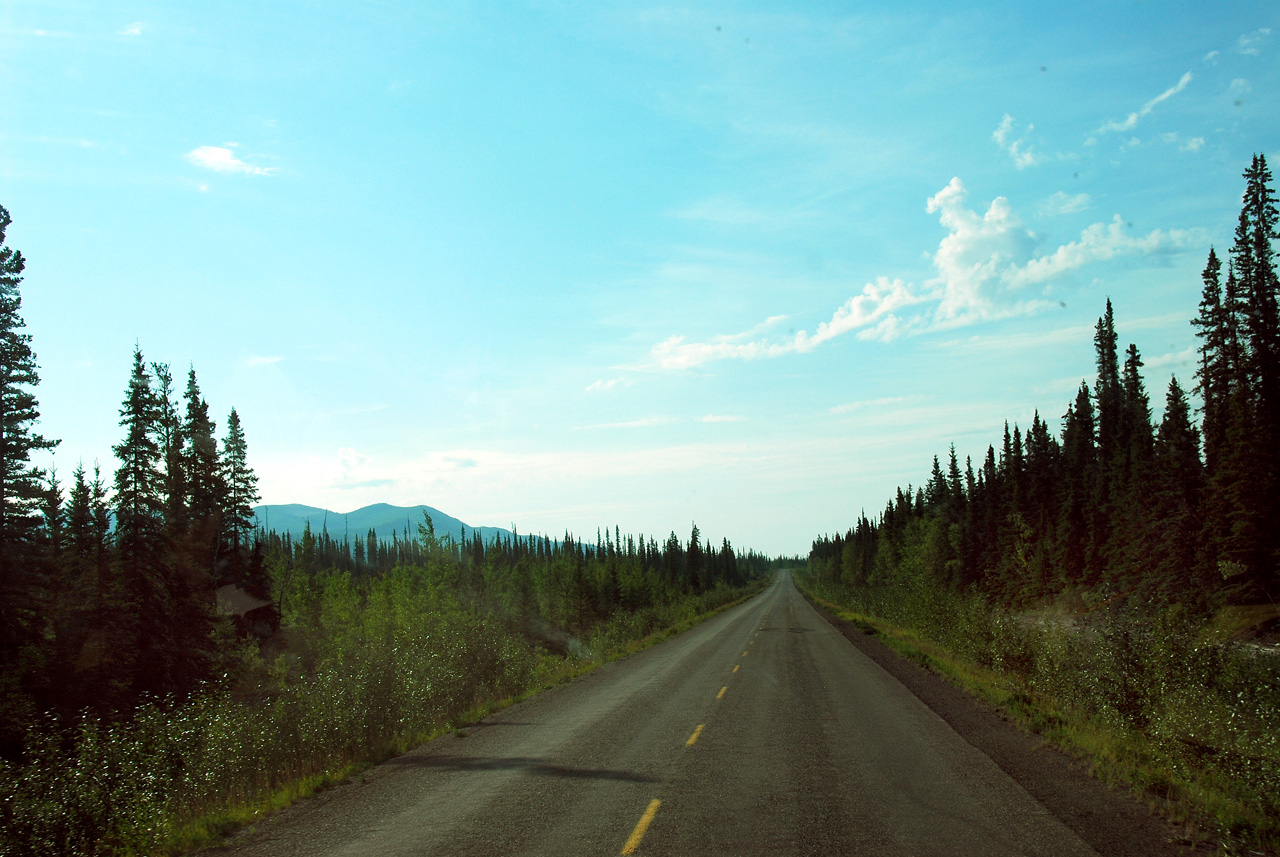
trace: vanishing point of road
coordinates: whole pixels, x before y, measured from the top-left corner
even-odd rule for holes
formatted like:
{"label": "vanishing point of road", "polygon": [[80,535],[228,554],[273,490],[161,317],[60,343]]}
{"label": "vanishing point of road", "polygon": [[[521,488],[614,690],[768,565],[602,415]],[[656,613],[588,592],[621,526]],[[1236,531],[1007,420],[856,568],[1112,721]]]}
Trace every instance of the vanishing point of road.
{"label": "vanishing point of road", "polygon": [[667,641],[469,726],[463,736],[447,736],[372,769],[363,778],[321,793],[255,825],[217,853],[279,857],[346,855],[769,855],[1089,855],[1103,853],[1176,853],[1167,840],[1136,839],[1126,822],[1118,840],[1091,834],[1096,826],[1117,825],[1109,808],[1115,802],[1132,815],[1136,804],[1077,774],[1066,810],[1054,805],[1062,776],[1051,775],[1038,798],[996,761],[1002,754],[977,747],[811,607],[783,571],[764,593]]}

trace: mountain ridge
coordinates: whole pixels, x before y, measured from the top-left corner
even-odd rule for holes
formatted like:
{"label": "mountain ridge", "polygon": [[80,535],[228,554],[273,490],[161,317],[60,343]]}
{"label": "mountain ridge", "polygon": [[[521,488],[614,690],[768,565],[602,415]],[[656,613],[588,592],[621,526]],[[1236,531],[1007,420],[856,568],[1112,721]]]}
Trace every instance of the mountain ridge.
{"label": "mountain ridge", "polygon": [[339,513],[323,508],[294,503],[290,504],[263,504],[253,508],[255,527],[283,534],[287,531],[293,538],[300,537],[308,524],[315,535],[326,529],[332,539],[365,537],[371,528],[380,539],[390,539],[392,533],[405,534],[411,539],[417,538],[417,525],[423,522],[423,511],[430,515],[437,537],[451,536],[459,542],[464,526],[468,537],[479,531],[483,541],[488,542],[496,536],[507,538],[514,535],[510,529],[488,526],[473,526],[426,504],[403,507],[385,503],[374,503],[346,513]]}

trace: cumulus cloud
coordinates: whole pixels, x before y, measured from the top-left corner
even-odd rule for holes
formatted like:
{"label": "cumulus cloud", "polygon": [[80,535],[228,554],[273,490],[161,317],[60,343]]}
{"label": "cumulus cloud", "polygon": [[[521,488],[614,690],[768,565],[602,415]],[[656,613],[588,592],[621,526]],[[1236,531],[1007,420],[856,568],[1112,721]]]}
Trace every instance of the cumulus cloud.
{"label": "cumulus cloud", "polygon": [[939,276],[929,282],[939,301],[935,314],[937,322],[949,325],[1007,314],[1005,273],[1020,260],[1029,257],[1037,238],[1012,211],[1006,197],[996,197],[983,215],[965,206],[967,192],[961,180],[956,176],[944,189],[927,201],[926,211],[940,214],[940,222],[950,233],[942,239],[933,260]]}
{"label": "cumulus cloud", "polygon": [[276,168],[269,168],[253,166],[237,158],[231,148],[215,146],[200,146],[187,153],[184,157],[189,163],[199,167],[219,172],[241,173],[251,175],[270,175],[276,172]]}
{"label": "cumulus cloud", "polygon": [[1246,55],[1258,55],[1261,51],[1262,45],[1269,37],[1271,33],[1271,28],[1260,28],[1249,33],[1241,35],[1237,40],[1236,49],[1238,53]]}
{"label": "cumulus cloud", "polygon": [[1195,137],[1187,140],[1180,148],[1181,151],[1192,152],[1198,152],[1204,145],[1206,140],[1202,137]]}
{"label": "cumulus cloud", "polygon": [[1125,119],[1121,121],[1108,121],[1101,126],[1096,133],[1120,132],[1132,130],[1142,118],[1150,114],[1157,105],[1177,94],[1187,87],[1193,79],[1192,73],[1188,70],[1181,78],[1179,82],[1145,103],[1140,110],[1133,112]]}
{"label": "cumulus cloud", "polygon": [[[1000,124],[992,134],[992,139],[1004,150],[1008,153],[1019,170],[1042,163],[1046,160],[1045,156],[1034,151],[1030,145],[1024,145],[1026,138],[1011,139],[1014,125],[1014,120],[1011,115],[1005,114]],[[1026,131],[1030,132],[1034,130],[1034,125],[1028,125]]]}
{"label": "cumulus cloud", "polygon": [[[937,274],[920,286],[883,276],[866,284],[811,333],[803,330],[781,339],[760,335],[774,319],[743,333],[717,336],[703,342],[675,335],[653,346],[650,357],[662,369],[691,369],[713,361],[730,359],[751,360],[809,352],[831,340],[852,332],[860,339],[888,341],[904,335],[944,329],[1035,312],[1058,304],[1044,299],[1042,291],[1030,291],[1084,265],[1125,255],[1140,256],[1171,252],[1192,245],[1193,236],[1185,232],[1156,230],[1141,236],[1131,235],[1119,214],[1109,223],[1094,223],[1082,231],[1079,238],[1057,247],[1052,253],[1035,256],[1038,238],[1014,212],[1006,198],[997,196],[982,214],[966,205],[967,190],[958,176],[925,203],[927,212],[938,215],[940,224],[947,230],[931,260]],[[1062,194],[1049,199],[1063,210],[1078,210],[1089,203],[1087,195],[1072,197]]]}
{"label": "cumulus cloud", "polygon": [[1086,193],[1071,195],[1059,191],[1040,203],[1039,207],[1040,213],[1046,216],[1056,216],[1083,211],[1090,207],[1091,197]]}

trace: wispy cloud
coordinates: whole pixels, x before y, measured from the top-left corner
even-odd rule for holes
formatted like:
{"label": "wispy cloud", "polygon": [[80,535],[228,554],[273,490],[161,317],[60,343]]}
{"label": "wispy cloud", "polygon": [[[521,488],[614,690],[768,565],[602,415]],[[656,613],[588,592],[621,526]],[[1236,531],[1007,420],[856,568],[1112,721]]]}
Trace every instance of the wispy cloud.
{"label": "wispy cloud", "polygon": [[909,285],[900,280],[889,280],[881,276],[875,283],[866,283],[861,294],[851,298],[834,312],[830,320],[820,323],[813,334],[801,330],[788,339],[776,342],[747,338],[764,325],[743,333],[717,336],[706,342],[689,342],[682,336],[673,336],[654,346],[650,354],[658,366],[665,369],[690,369],[709,362],[726,359],[751,359],[809,352],[826,342],[848,332],[859,330],[859,337],[869,339],[892,339],[901,334],[903,326],[893,311],[920,301]]}
{"label": "wispy cloud", "polygon": [[719,415],[709,414],[699,418],[699,422],[706,423],[735,423],[747,421],[747,417],[739,415]]}
{"label": "wispy cloud", "polygon": [[1072,195],[1059,191],[1040,203],[1039,210],[1042,215],[1050,217],[1079,212],[1088,209],[1091,203],[1091,197],[1086,193]]}
{"label": "wispy cloud", "polygon": [[251,165],[237,158],[231,148],[215,146],[200,146],[183,156],[190,163],[199,167],[219,172],[228,172],[252,175],[270,175],[276,172],[276,168],[259,167]]}
{"label": "wispy cloud", "polygon": [[142,35],[146,24],[143,22],[134,22],[129,24],[117,32],[117,35],[129,37],[137,37]]}
{"label": "wispy cloud", "polygon": [[1270,28],[1260,28],[1249,33],[1241,35],[1237,40],[1236,49],[1238,53],[1246,55],[1258,55],[1261,51],[1263,45],[1268,39],[1272,32]]}
{"label": "wispy cloud", "polygon": [[[1025,144],[1025,138],[1009,139],[1013,136],[1014,118],[1006,112],[1000,124],[992,134],[992,139],[1004,150],[1008,153],[1019,170],[1042,163],[1047,160],[1046,156],[1034,151],[1032,147]],[[1034,130],[1034,125],[1028,125],[1025,131],[1030,132]]]}
{"label": "wispy cloud", "polygon": [[833,414],[845,414],[869,408],[880,407],[896,404],[901,404],[918,401],[922,399],[920,395],[908,396],[886,397],[868,400],[863,400],[845,403],[831,407],[828,411]]}
{"label": "wispy cloud", "polygon": [[284,358],[281,356],[269,356],[251,355],[244,359],[243,364],[249,368],[255,368],[268,365],[272,365],[281,362]]}
{"label": "wispy cloud", "polygon": [[1053,253],[1031,260],[1021,267],[1010,270],[1006,276],[1007,281],[1017,286],[1044,283],[1061,274],[1093,262],[1106,260],[1123,255],[1150,255],[1175,251],[1191,245],[1193,236],[1185,230],[1155,230],[1141,237],[1128,235],[1126,223],[1116,214],[1110,224],[1096,223],[1084,229],[1079,240],[1062,245]]}
{"label": "wispy cloud", "polygon": [[804,211],[772,211],[753,206],[730,196],[718,195],[700,201],[684,208],[671,212],[671,216],[681,220],[700,221],[726,227],[754,227],[773,230],[795,225],[800,222],[812,218],[813,213]]}
{"label": "wispy cloud", "polygon": [[580,427],[587,430],[644,428],[671,424],[678,421],[675,417],[655,416],[633,420],[589,425]]}
{"label": "wispy cloud", "polygon": [[621,377],[607,379],[599,379],[589,385],[585,389],[586,392],[605,392],[620,387],[630,387],[632,382],[628,379]]}
{"label": "wispy cloud", "polygon": [[1189,85],[1193,78],[1192,73],[1188,70],[1176,84],[1145,103],[1139,110],[1129,114],[1126,119],[1119,121],[1112,120],[1105,123],[1098,129],[1097,134],[1128,131],[1136,127],[1140,120],[1150,114],[1156,106],[1182,91]]}
{"label": "wispy cloud", "polygon": [[[691,369],[714,361],[730,359],[750,360],[810,352],[828,341],[853,331],[861,339],[891,340],[902,335],[953,328],[984,321],[1032,313],[1057,305],[1037,294],[1027,295],[1029,287],[1045,285],[1066,273],[1086,265],[1124,255],[1146,256],[1176,251],[1190,245],[1195,237],[1190,232],[1156,230],[1141,236],[1131,235],[1119,214],[1109,223],[1094,223],[1082,231],[1079,237],[1042,256],[1033,255],[1039,239],[1013,212],[1006,197],[996,197],[984,213],[968,208],[964,183],[957,177],[925,203],[927,212],[938,215],[948,234],[942,238],[932,259],[937,275],[918,287],[905,281],[881,276],[843,304],[811,334],[803,330],[781,340],[762,335],[779,316],[745,332],[695,342],[677,334],[652,347],[650,357],[659,368],[671,370]],[[1063,196],[1062,205],[1084,205],[1088,198]]]}

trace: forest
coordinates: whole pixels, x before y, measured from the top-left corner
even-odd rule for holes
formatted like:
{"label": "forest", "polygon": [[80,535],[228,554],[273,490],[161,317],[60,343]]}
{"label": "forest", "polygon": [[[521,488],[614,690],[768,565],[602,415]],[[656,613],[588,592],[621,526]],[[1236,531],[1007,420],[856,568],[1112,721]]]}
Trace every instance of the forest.
{"label": "forest", "polygon": [[1120,351],[1110,299],[1097,322],[1093,343],[1097,373],[1066,406],[1058,433],[1037,412],[1027,428],[1008,426],[977,465],[951,448],[944,464],[936,455],[923,486],[901,488],[874,519],[863,513],[845,533],[815,538],[801,585],[818,603],[875,633],[898,651],[942,673],[1086,763],[1098,776],[1123,785],[1196,833],[1187,838],[1232,854],[1280,849],[1280,618],[1280,321],[1276,267],[1277,205],[1266,157],[1257,154],[1246,171],[1241,211],[1225,261],[1210,247],[1203,271],[1200,305],[1190,321],[1199,340],[1194,378],[1189,388],[1172,376],[1164,392],[1163,413],[1155,423],[1136,343]]}
{"label": "forest", "polygon": [[180,394],[168,363],[148,362],[136,345],[122,396],[113,476],[77,462],[67,486],[31,458],[58,445],[38,432],[38,362],[20,311],[25,257],[4,242],[10,214],[0,206],[0,854],[130,853],[181,850],[214,841],[221,832],[512,700],[662,638],[761,588],[774,562],[703,537],[694,523],[687,541],[597,531],[595,540],[514,534],[485,542],[478,533],[438,537],[428,515],[411,531],[333,539],[325,529],[299,538],[254,528],[253,508],[259,497],[243,425],[232,407],[221,442],[193,367]]}
{"label": "forest", "polygon": [[923,486],[900,488],[875,520],[863,513],[847,532],[815,540],[809,558],[823,576],[849,584],[880,583],[915,574],[954,589],[981,591],[994,605],[1037,605],[1069,592],[1091,603],[1122,601],[1129,605],[1180,603],[1202,612],[1225,604],[1276,600],[1280,585],[1280,335],[1275,258],[1277,208],[1265,156],[1256,156],[1247,171],[1243,205],[1225,267],[1212,247],[1202,273],[1203,289],[1198,314],[1190,320],[1200,341],[1193,390],[1200,401],[1198,421],[1185,386],[1172,376],[1164,392],[1162,418],[1155,424],[1136,343],[1120,352],[1110,299],[1096,325],[1094,340],[1097,374],[1092,388],[1084,381],[1062,416],[1059,436],[1037,412],[1028,428],[1006,426],[998,448],[990,444],[981,463],[967,457],[962,468],[952,444],[945,468],[936,456]]}

